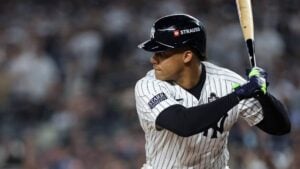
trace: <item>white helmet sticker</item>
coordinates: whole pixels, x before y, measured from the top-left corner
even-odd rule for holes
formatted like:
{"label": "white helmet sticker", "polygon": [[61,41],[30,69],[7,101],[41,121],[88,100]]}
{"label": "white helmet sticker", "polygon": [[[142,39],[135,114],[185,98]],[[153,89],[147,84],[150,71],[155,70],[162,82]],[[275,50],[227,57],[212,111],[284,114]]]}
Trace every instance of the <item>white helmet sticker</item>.
{"label": "white helmet sticker", "polygon": [[155,28],[153,27],[152,26],[150,33],[150,38],[152,38],[153,40],[155,32]]}

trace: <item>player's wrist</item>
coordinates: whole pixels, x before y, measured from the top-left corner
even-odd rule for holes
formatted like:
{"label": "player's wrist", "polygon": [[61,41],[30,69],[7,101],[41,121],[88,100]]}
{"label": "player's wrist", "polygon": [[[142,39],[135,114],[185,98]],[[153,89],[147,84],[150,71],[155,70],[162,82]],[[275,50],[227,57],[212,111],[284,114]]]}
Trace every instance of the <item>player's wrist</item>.
{"label": "player's wrist", "polygon": [[239,101],[243,100],[242,96],[241,98],[235,91],[232,93],[235,98]]}
{"label": "player's wrist", "polygon": [[237,102],[237,103],[242,100],[244,99],[240,97],[239,96],[236,92],[234,92],[230,94],[231,99]]}

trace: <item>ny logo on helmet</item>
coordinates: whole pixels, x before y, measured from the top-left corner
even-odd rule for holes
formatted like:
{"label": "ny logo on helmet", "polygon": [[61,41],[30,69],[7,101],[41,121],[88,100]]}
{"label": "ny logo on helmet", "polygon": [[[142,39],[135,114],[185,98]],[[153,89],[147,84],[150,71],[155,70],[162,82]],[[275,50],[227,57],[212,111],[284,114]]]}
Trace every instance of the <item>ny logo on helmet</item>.
{"label": "ny logo on helmet", "polygon": [[150,33],[150,38],[153,39],[154,39],[155,29],[156,28],[152,27]]}

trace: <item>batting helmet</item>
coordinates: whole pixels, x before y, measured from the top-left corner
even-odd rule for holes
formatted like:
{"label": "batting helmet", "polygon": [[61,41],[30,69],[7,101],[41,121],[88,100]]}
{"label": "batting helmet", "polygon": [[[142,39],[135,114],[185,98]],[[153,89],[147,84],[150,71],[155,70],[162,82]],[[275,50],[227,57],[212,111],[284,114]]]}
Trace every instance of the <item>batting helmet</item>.
{"label": "batting helmet", "polygon": [[178,48],[185,47],[190,47],[195,50],[200,57],[204,60],[206,56],[206,34],[204,25],[197,19],[189,15],[183,14],[175,14],[173,15],[169,15],[161,18],[154,22],[153,26],[152,26],[150,35],[150,39],[140,44],[138,47],[151,52],[160,52],[165,50]]}

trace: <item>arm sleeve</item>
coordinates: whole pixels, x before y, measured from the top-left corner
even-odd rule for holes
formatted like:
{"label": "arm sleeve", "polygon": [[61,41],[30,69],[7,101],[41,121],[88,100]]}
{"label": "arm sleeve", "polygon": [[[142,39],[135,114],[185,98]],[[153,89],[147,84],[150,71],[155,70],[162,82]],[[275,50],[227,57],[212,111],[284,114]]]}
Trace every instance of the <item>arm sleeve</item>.
{"label": "arm sleeve", "polygon": [[213,124],[219,121],[221,117],[222,117],[232,108],[237,105],[239,101],[235,93],[232,93],[228,95],[209,103],[190,108],[186,108],[180,105],[175,105],[168,108],[161,112],[158,116],[156,120],[156,125],[162,128],[167,129],[175,133],[180,136],[187,137],[191,136],[198,133],[202,132]]}
{"label": "arm sleeve", "polygon": [[289,133],[291,129],[291,124],[287,114],[287,110],[285,108],[282,103],[273,96],[271,94],[267,94],[258,98],[259,101],[262,106],[263,112],[264,117],[262,121],[255,126],[259,127],[262,130],[270,134],[277,135],[281,135]]}

